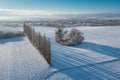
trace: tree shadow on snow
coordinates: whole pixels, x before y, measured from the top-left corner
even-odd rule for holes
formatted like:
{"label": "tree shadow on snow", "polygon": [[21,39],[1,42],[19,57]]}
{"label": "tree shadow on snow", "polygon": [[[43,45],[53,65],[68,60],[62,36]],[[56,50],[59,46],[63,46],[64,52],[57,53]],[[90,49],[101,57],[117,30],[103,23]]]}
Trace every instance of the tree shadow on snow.
{"label": "tree shadow on snow", "polygon": [[89,50],[99,54],[102,54],[118,58],[119,60],[120,58],[120,48],[110,47],[111,46],[102,45],[94,43],[88,42],[84,42],[82,45],[74,46],[73,47],[65,46],[57,44],[53,44],[51,48],[51,52],[52,52],[51,54],[52,58],[51,62],[52,60],[52,67],[59,69],[64,68],[76,66],[89,64],[94,63],[95,60],[94,59],[92,56],[86,55],[86,51],[83,51],[83,52],[80,50],[79,49]]}
{"label": "tree shadow on snow", "polygon": [[[67,75],[74,80],[80,80],[80,78],[85,80],[89,80],[94,79],[101,80],[105,78],[106,79],[111,79],[111,77],[118,78],[120,78],[119,75],[115,74],[106,67],[102,65],[105,64],[113,62],[119,62],[120,58],[120,48],[117,48],[105,45],[102,45],[90,42],[85,42],[81,45],[80,45],[72,47],[60,45],[56,43],[54,43],[51,47],[52,63],[52,67],[58,69],[58,72],[60,72]],[[94,61],[96,60],[91,61],[89,61],[93,59],[92,58],[91,56],[84,55],[87,53],[84,53],[80,50],[79,49],[89,50],[95,52],[99,54],[102,54],[118,58],[117,60],[108,61],[95,63]],[[104,73],[106,74],[101,74],[101,72]],[[55,74],[57,73],[52,74],[51,76]],[[108,76],[109,73],[109,78]],[[86,76],[87,74],[87,78]]]}
{"label": "tree shadow on snow", "polygon": [[15,38],[10,38],[4,39],[0,39],[0,44],[6,44],[4,43],[14,42],[23,41],[24,40],[23,37],[17,37]]}
{"label": "tree shadow on snow", "polygon": [[112,46],[102,45],[98,44],[89,42],[85,42],[81,45],[76,46],[74,47],[79,48],[89,50],[102,54],[115,57],[118,58],[120,58],[120,48],[110,47]]}

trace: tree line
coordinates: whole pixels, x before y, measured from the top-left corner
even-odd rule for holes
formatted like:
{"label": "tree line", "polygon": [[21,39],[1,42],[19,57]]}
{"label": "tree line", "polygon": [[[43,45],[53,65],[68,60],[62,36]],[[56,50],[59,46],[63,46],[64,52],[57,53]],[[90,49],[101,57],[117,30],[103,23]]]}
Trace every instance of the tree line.
{"label": "tree line", "polygon": [[44,57],[48,63],[50,65],[51,65],[51,61],[50,48],[50,41],[45,35],[43,36],[39,33],[41,32],[35,32],[35,29],[32,27],[28,25],[24,24],[23,27],[25,35],[26,34],[30,41],[36,48]]}

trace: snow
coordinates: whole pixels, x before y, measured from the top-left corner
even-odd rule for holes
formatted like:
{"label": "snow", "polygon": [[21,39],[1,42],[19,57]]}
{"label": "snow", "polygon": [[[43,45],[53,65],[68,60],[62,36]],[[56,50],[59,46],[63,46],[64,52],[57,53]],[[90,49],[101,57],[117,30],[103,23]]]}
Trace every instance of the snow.
{"label": "snow", "polygon": [[[54,38],[55,28],[41,27],[36,27],[36,30],[42,32],[42,34],[46,34],[51,40],[51,45],[52,63],[52,68],[55,69],[56,69],[56,71],[49,75],[48,80],[87,80],[119,80],[120,78],[120,64],[119,66],[120,60],[120,42],[119,44],[120,38],[120,28],[119,26],[115,27],[108,27],[103,26],[99,27],[75,27],[84,33],[85,39],[84,43],[81,45],[70,47],[61,45],[55,42]],[[67,28],[65,29],[69,31],[72,28]]]}
{"label": "snow", "polygon": [[[84,33],[85,39],[85,40],[82,45],[72,46],[64,46],[59,44],[55,42],[54,38],[55,34],[55,28],[42,26],[40,27],[35,27],[36,32],[41,32],[41,34],[46,35],[51,41],[51,51],[52,61],[51,59],[52,64],[50,68],[47,63],[44,59],[39,53],[31,44],[26,37],[22,37],[7,39],[0,40],[0,80],[50,80],[120,80],[120,42],[119,44],[120,38],[120,26],[112,26],[108,27],[104,26],[97,27],[87,27],[89,26],[83,27],[76,27],[76,28]],[[4,30],[6,31],[8,29],[0,28],[0,30]],[[65,28],[66,30],[70,30],[72,28]],[[17,29],[17,27],[16,30],[21,30],[23,29],[21,28]],[[15,29],[9,29],[13,31],[14,31]]]}
{"label": "snow", "polygon": [[35,80],[39,79],[40,76],[35,77],[37,76],[35,75],[41,75],[44,70],[48,69],[48,67],[49,67],[47,63],[42,56],[43,55],[40,55],[38,51],[33,47],[26,37],[20,37],[16,38],[6,39],[0,40],[0,80],[32,80],[36,79]]}
{"label": "snow", "polygon": [[107,27],[103,26],[101,27],[91,27],[87,28],[86,26],[86,28],[82,28],[82,29],[78,27],[76,28],[78,29],[84,32],[84,33],[86,40],[86,41],[91,42],[92,42],[103,45],[107,45],[108,46],[120,48],[120,44],[116,42],[119,42],[120,40],[119,36],[120,36],[119,32],[120,33],[119,29],[120,31],[120,26],[113,26]]}

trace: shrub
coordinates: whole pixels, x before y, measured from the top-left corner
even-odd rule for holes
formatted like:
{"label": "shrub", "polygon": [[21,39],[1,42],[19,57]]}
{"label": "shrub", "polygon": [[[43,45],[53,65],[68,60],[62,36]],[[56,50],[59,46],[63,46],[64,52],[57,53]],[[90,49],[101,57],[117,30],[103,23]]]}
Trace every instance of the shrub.
{"label": "shrub", "polygon": [[63,28],[59,28],[55,31],[56,33],[55,38],[56,42],[61,43],[59,44],[70,46],[77,45],[82,43],[84,39],[83,34],[82,32],[74,28],[68,33],[66,30],[65,32]]}

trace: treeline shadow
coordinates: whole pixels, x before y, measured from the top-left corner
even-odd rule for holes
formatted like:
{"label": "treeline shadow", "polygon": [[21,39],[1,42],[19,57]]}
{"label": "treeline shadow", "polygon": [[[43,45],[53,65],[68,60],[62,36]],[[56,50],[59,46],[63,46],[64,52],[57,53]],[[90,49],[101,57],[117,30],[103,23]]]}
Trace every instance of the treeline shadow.
{"label": "treeline shadow", "polygon": [[[52,54],[52,67],[57,69],[60,71],[57,71],[67,75],[68,76],[74,80],[81,80],[82,79],[87,80],[96,79],[101,80],[105,78],[106,79],[116,78],[120,78],[116,73],[114,73],[108,69],[108,68],[103,65],[109,63],[114,63],[119,62],[120,56],[120,48],[113,47],[90,42],[84,42],[83,44],[75,46],[72,46],[73,48],[66,46],[61,45],[54,43],[52,46],[52,50],[51,48]],[[81,52],[83,51],[79,50],[80,49],[89,50],[96,53],[110,56],[118,58],[117,60],[102,61],[97,63],[95,62],[94,61],[95,61],[93,58],[94,62],[93,60],[92,62],[92,57],[90,56],[84,55],[87,53],[83,53]],[[79,79],[79,75],[82,78],[80,79]],[[57,73],[52,74],[51,76],[55,74]],[[102,72],[103,74],[100,73]],[[76,49],[77,47],[78,49]],[[84,50],[83,52],[85,52]],[[86,76],[87,74],[87,78]],[[108,76],[109,74],[109,78]],[[95,73],[92,73],[93,72]]]}
{"label": "treeline shadow", "polygon": [[98,53],[106,55],[111,56],[118,58],[120,58],[120,48],[113,47],[105,45],[98,44],[90,42],[85,42],[81,45],[75,46],[76,48],[80,48],[93,51]]}
{"label": "treeline shadow", "polygon": [[15,37],[17,38],[12,38],[0,39],[0,44],[6,44],[4,43],[14,42],[23,41],[24,39],[23,38],[25,37]]}
{"label": "treeline shadow", "polygon": [[[113,57],[120,59],[120,48],[117,48],[105,45],[102,45],[90,42],[84,42],[83,44],[75,46],[71,46],[75,48],[68,47],[70,46],[65,46],[57,44],[56,43],[52,44],[51,49],[52,54],[51,52],[52,59],[51,61],[53,66],[52,67],[59,69],[68,67],[72,67],[78,65],[76,66],[80,65],[84,65],[88,64],[95,63],[94,58],[91,56],[85,54],[88,52],[79,50],[80,49],[89,50],[98,54],[101,54]],[[76,49],[77,48],[79,49]]]}

